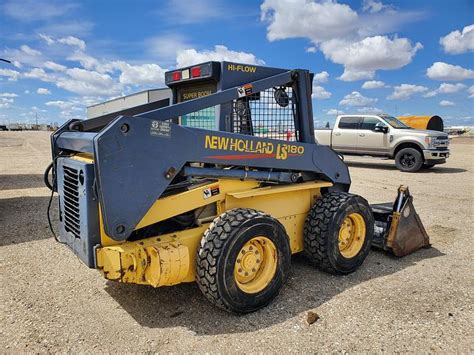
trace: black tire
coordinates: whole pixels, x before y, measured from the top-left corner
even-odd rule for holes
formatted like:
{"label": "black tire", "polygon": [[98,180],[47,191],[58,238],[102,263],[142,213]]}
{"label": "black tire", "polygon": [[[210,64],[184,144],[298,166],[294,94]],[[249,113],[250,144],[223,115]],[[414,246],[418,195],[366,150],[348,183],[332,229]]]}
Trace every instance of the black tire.
{"label": "black tire", "polygon": [[424,169],[429,169],[434,167],[436,165],[434,164],[423,164],[422,167]]}
{"label": "black tire", "polygon": [[414,148],[402,148],[395,156],[395,164],[398,169],[403,172],[414,172],[419,171],[423,164],[423,158],[421,152]]}
{"label": "black tire", "polygon": [[[311,262],[323,270],[333,274],[348,274],[355,271],[363,262],[369,253],[372,242],[374,227],[374,218],[370,207],[367,201],[362,197],[344,192],[330,192],[317,200],[310,210],[307,216],[304,227],[304,252]],[[366,233],[360,250],[352,257],[348,258],[343,256],[339,247],[339,231],[345,218],[354,213],[359,214],[364,219]]]}
{"label": "black tire", "polygon": [[[224,310],[236,313],[248,313],[259,309],[267,305],[277,296],[289,273],[291,255],[289,239],[283,226],[279,221],[264,213],[251,209],[237,208],[224,213],[214,220],[204,234],[197,254],[196,267],[196,278],[199,288],[211,303]],[[240,251],[247,242],[258,236],[263,236],[271,240],[276,249],[276,270],[271,280],[262,291],[254,293],[247,293],[241,290],[234,276],[235,264]]]}

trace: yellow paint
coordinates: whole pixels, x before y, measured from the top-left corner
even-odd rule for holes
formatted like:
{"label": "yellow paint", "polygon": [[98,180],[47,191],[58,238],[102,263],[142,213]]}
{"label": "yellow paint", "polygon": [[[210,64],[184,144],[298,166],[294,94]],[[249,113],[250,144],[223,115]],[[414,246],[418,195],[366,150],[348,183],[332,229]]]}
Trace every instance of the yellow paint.
{"label": "yellow paint", "polygon": [[223,179],[218,181],[219,189],[219,194],[212,196],[208,198],[204,198],[204,190],[216,186],[215,182],[203,185],[194,189],[170,196],[159,199],[155,202],[135,228],[135,230],[169,218],[216,202],[225,199],[226,194],[241,190],[250,190],[258,187],[259,183],[251,180],[245,181],[227,179]]}
{"label": "yellow paint", "polygon": [[344,258],[352,258],[356,256],[360,251],[363,247],[366,236],[366,228],[365,221],[362,216],[358,213],[350,213],[344,220],[339,230],[338,241],[339,250],[341,254]]}
{"label": "yellow paint", "polygon": [[88,153],[78,153],[72,156],[71,155],[71,159],[84,162],[87,163],[92,163],[94,162],[93,157],[93,155]]}
{"label": "yellow paint", "polygon": [[426,130],[428,126],[429,122],[432,118],[434,116],[400,116],[402,117],[398,117],[398,119],[410,127],[417,129]]}
{"label": "yellow paint", "polygon": [[238,287],[243,291],[251,294],[260,292],[267,287],[272,280],[276,272],[278,265],[278,256],[276,247],[270,239],[264,236],[257,236],[248,241],[241,249],[238,254],[234,266],[234,278]]}
{"label": "yellow paint", "polygon": [[[216,205],[217,215],[234,208],[252,208],[267,213],[280,221],[287,232],[292,253],[303,251],[303,230],[306,216],[315,199],[319,197],[321,188],[331,186],[331,183],[321,181],[304,183],[262,187],[255,181],[243,181],[228,179],[222,179],[215,182],[200,185],[191,190],[157,200],[140,222],[136,229],[141,228],[183,213],[212,204]],[[105,234],[101,213],[99,215],[102,248],[97,248],[97,261],[98,267],[107,279],[130,283],[146,284],[156,287],[173,285],[183,282],[195,281],[195,257],[204,232],[209,224],[173,233],[136,241],[116,242]],[[204,189],[219,187],[218,193],[207,198],[204,197]],[[256,290],[266,282],[260,281],[247,290]]]}
{"label": "yellow paint", "polygon": [[195,280],[195,260],[197,249],[203,234],[209,224],[196,228],[131,242],[125,242],[119,245],[102,247],[97,249],[97,267],[107,279],[128,283],[146,284],[154,287],[175,285],[184,282],[190,282]]}

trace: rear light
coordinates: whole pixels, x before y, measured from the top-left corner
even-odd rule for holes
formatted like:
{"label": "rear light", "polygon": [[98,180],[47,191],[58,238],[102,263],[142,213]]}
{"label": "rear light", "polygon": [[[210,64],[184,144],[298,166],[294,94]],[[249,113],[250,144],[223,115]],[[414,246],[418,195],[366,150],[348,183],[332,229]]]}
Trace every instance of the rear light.
{"label": "rear light", "polygon": [[175,71],[177,72],[173,72],[172,75],[172,80],[175,81],[179,81],[181,78],[181,72],[179,71]]}
{"label": "rear light", "polygon": [[202,76],[201,75],[201,68],[199,67],[195,67],[191,69],[191,77],[193,78]]}
{"label": "rear light", "polygon": [[186,70],[182,70],[181,73],[181,78],[184,79],[189,79],[190,75],[189,69],[184,69]]}

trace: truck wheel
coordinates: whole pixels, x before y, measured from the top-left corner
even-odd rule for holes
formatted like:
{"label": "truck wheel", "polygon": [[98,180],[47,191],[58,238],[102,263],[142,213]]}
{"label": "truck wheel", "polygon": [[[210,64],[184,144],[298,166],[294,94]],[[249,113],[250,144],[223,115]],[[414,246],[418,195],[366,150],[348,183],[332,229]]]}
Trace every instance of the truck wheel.
{"label": "truck wheel", "polygon": [[403,148],[396,154],[395,158],[395,162],[396,166],[400,171],[405,172],[415,172],[419,170],[422,166],[423,162],[423,158],[421,153],[417,149],[411,148]]}
{"label": "truck wheel", "polygon": [[284,228],[279,221],[264,213],[252,209],[238,208],[224,213],[214,220],[204,234],[197,255],[197,266],[196,278],[199,287],[209,301],[218,307],[227,311],[238,313],[248,313],[263,307],[272,301],[278,294],[289,272],[291,254],[288,237]]}
{"label": "truck wheel", "polygon": [[311,208],[307,216],[304,227],[304,252],[311,262],[327,272],[335,274],[348,274],[356,270],[363,262],[369,253],[372,242],[374,227],[374,218],[368,202],[360,196],[342,192],[331,192],[318,199]]}

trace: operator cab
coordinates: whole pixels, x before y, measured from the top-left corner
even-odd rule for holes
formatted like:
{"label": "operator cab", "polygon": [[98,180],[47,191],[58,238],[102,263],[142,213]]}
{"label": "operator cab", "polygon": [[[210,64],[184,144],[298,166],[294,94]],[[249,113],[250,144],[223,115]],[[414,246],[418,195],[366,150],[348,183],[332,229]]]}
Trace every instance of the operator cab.
{"label": "operator cab", "polygon": [[297,140],[296,119],[296,101],[291,86],[274,87],[257,93],[252,93],[252,86],[246,85],[247,83],[285,72],[284,69],[273,68],[224,62],[208,62],[171,71],[165,73],[165,84],[172,89],[173,104],[179,103],[203,97],[237,86],[241,86],[242,96],[241,98],[184,115],[175,119],[174,123],[189,127],[230,132],[275,139],[290,140]]}

